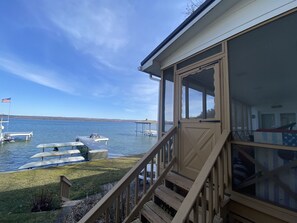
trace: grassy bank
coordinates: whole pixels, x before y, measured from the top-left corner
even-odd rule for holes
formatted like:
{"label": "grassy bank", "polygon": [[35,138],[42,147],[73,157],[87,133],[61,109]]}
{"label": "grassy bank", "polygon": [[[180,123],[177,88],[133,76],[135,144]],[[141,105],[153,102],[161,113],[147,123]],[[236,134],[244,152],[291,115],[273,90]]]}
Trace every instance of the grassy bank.
{"label": "grassy bank", "polygon": [[73,184],[70,194],[71,199],[80,199],[93,194],[100,192],[100,186],[107,183],[119,180],[139,159],[139,157],[127,157],[114,159],[100,160],[64,166],[48,168],[9,173],[0,173],[0,222],[54,222],[60,211],[59,209],[54,211],[33,213],[31,211],[33,200],[43,193],[51,197],[55,208],[59,207],[59,175],[65,175]]}

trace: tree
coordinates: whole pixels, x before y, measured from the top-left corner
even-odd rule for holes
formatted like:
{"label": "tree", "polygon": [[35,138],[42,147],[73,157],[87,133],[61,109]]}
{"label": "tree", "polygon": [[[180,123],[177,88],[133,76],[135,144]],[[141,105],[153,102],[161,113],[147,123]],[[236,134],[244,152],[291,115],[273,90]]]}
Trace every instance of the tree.
{"label": "tree", "polygon": [[186,9],[186,15],[188,15],[188,16],[192,14],[200,5],[202,5],[205,0],[188,0],[188,1]]}

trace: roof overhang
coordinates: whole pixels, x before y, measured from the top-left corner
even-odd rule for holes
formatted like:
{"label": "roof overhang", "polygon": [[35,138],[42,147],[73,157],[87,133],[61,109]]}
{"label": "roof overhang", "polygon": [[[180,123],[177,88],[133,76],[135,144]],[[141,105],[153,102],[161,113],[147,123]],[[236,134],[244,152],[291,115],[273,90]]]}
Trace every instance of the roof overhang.
{"label": "roof overhang", "polygon": [[159,57],[160,56],[170,48],[174,42],[178,39],[188,30],[209,12],[217,5],[223,0],[207,0],[198,8],[180,25],[160,44],[141,62],[141,67],[140,65],[139,70],[153,75],[160,76],[160,72],[161,72],[160,68]]}
{"label": "roof overhang", "polygon": [[161,70],[166,68],[220,42],[246,30],[272,18],[295,8],[297,8],[297,0],[272,1],[268,3],[267,1],[243,0],[206,0],[203,4],[176,29],[142,61],[139,70],[157,76],[161,76]]}

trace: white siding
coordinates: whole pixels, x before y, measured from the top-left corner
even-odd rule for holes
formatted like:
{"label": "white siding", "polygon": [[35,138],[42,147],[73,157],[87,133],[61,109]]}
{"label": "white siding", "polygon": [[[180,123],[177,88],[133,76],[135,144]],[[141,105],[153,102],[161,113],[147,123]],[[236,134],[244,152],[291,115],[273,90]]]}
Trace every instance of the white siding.
{"label": "white siding", "polygon": [[[240,1],[227,11],[212,21],[202,30],[201,30],[188,41],[181,46],[182,47],[175,46],[173,47],[177,49],[163,60],[161,62],[161,67],[163,68],[168,66],[194,54],[208,47],[232,36],[251,27],[289,10],[297,6],[297,0],[244,0]],[[220,5],[216,6],[220,8]]]}

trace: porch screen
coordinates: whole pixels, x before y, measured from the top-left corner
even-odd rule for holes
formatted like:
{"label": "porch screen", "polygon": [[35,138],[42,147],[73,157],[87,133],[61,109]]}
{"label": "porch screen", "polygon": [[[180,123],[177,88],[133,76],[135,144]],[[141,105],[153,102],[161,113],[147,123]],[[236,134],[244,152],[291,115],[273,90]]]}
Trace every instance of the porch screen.
{"label": "porch screen", "polygon": [[228,41],[228,52],[231,104],[231,121],[233,142],[232,151],[233,179],[233,189],[244,194],[255,197],[292,210],[297,210],[297,129],[296,121],[297,109],[297,75],[296,71],[297,45],[297,29],[293,28],[297,23],[297,13],[292,13]]}
{"label": "porch screen", "polygon": [[162,128],[162,132],[165,132],[169,130],[173,125],[173,110],[174,90],[174,84],[173,79],[174,71],[173,67],[172,67],[165,70],[164,69],[163,76],[163,106],[162,104],[163,109],[162,113],[163,119]]}
{"label": "porch screen", "polygon": [[292,28],[297,24],[297,13],[293,13],[249,32],[229,41],[228,44],[230,87],[231,99],[232,124],[233,136],[235,140],[272,144],[292,146],[297,146],[297,127],[296,123],[297,107],[297,84],[296,66],[297,50],[296,46],[297,30]]}

